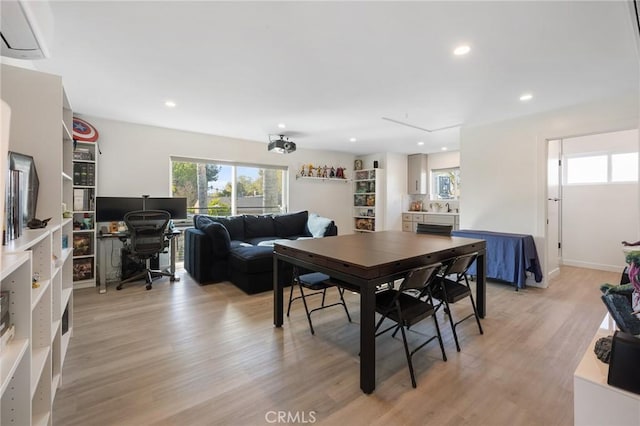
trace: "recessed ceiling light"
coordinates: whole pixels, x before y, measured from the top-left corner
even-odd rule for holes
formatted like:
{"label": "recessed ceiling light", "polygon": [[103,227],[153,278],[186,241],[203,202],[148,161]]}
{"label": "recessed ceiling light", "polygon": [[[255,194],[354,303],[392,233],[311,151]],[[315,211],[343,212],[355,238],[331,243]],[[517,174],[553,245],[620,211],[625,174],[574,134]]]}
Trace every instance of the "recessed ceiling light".
{"label": "recessed ceiling light", "polygon": [[446,151],[449,149],[446,147],[442,147],[441,149],[442,151]]}
{"label": "recessed ceiling light", "polygon": [[348,140],[351,142],[355,142],[358,140],[354,137],[352,137]]}
{"label": "recessed ceiling light", "polygon": [[286,125],[283,123],[279,123],[278,126],[278,128],[282,129],[286,128]]}
{"label": "recessed ceiling light", "polygon": [[423,146],[424,144],[424,142],[422,141],[420,141],[418,142],[417,143],[418,146]]}
{"label": "recessed ceiling light", "polygon": [[457,47],[456,47],[453,53],[454,53],[454,55],[460,56],[468,54],[470,51],[470,47],[467,45],[461,45]]}
{"label": "recessed ceiling light", "polygon": [[165,102],[165,106],[171,108],[172,108],[176,107],[176,103],[174,101],[168,100],[166,101]]}
{"label": "recessed ceiling light", "polygon": [[528,101],[532,99],[533,95],[530,93],[526,93],[522,95],[521,94],[520,99],[519,97],[520,101]]}

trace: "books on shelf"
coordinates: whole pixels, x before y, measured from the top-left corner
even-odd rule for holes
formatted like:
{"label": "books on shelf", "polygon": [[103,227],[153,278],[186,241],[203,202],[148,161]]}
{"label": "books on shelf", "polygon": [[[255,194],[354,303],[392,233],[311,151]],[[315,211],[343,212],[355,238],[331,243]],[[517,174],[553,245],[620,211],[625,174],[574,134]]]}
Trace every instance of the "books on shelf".
{"label": "books on shelf", "polygon": [[25,191],[22,172],[17,170],[9,170],[5,203],[5,212],[6,214],[5,223],[3,223],[4,230],[3,237],[3,244],[6,244],[10,241],[19,238],[22,234],[23,229],[25,225],[24,220],[24,213],[22,207],[24,203]]}
{"label": "books on shelf", "polygon": [[93,160],[92,154],[89,150],[88,148],[76,148],[74,152],[73,153],[73,159],[76,160]]}
{"label": "books on shelf", "polygon": [[95,164],[91,163],[74,163],[73,172],[73,184],[79,186],[95,186]]}
{"label": "books on shelf", "polygon": [[89,211],[93,210],[94,200],[93,193],[93,189],[85,188],[74,188],[73,197],[73,207],[74,211]]}

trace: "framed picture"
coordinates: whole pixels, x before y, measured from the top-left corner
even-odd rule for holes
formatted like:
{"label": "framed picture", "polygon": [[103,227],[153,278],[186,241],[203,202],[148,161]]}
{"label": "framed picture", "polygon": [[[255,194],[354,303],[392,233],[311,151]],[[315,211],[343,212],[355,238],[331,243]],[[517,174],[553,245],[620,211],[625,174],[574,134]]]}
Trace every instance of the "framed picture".
{"label": "framed picture", "polygon": [[361,159],[356,159],[354,162],[354,170],[362,170],[363,166],[363,163]]}
{"label": "framed picture", "polygon": [[39,181],[33,157],[31,156],[14,152],[9,152],[9,170],[22,172],[20,174],[19,191],[21,195],[19,198],[19,209],[24,224],[26,225],[31,219],[35,218],[39,186]]}

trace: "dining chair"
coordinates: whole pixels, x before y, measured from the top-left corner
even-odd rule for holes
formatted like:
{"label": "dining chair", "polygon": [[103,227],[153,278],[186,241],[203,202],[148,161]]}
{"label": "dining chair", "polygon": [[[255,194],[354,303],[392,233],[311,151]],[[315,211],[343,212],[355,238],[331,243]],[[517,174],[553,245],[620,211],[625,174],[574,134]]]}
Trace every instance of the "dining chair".
{"label": "dining chair", "polygon": [[[434,298],[440,300],[444,305],[445,312],[449,319],[458,353],[461,349],[459,343],[456,329],[459,324],[470,318],[475,317],[479,330],[480,334],[484,334],[467,275],[467,272],[469,268],[477,258],[477,253],[473,253],[466,255],[460,256],[447,263],[443,271],[433,283],[432,294]],[[454,304],[468,297],[474,312],[455,322],[449,305]],[[437,308],[441,307],[438,304]]]}
{"label": "dining chair", "polygon": [[[436,313],[431,294],[431,285],[442,265],[438,263],[413,269],[407,273],[397,290],[391,289],[376,294],[376,310],[381,316],[376,326],[376,337],[394,329],[392,336],[395,337],[397,330],[401,331],[406,358],[410,373],[412,386],[416,389],[416,383],[412,359],[414,354],[433,340],[437,338],[442,354],[443,361],[447,361]],[[433,319],[436,331],[436,335],[430,337],[412,350],[409,349],[405,328],[408,329],[429,316]],[[395,323],[382,331],[378,331],[385,319],[391,320]]]}
{"label": "dining chair", "polygon": [[[300,275],[298,267],[293,267],[293,281],[291,287],[287,314],[289,318],[292,302],[296,300],[301,299],[303,303],[312,336],[315,332],[311,318],[311,313],[320,310],[335,306],[342,305],[347,316],[349,322],[351,322],[351,318],[344,299],[344,288],[338,286],[336,282],[331,280],[330,276],[319,272],[313,272]],[[338,289],[339,301],[331,304],[325,304],[327,290],[335,286]],[[322,295],[321,305],[310,310],[307,303],[307,298],[315,295]],[[300,296],[293,297],[294,287],[298,287],[300,292]],[[312,292],[305,293],[304,288]]]}

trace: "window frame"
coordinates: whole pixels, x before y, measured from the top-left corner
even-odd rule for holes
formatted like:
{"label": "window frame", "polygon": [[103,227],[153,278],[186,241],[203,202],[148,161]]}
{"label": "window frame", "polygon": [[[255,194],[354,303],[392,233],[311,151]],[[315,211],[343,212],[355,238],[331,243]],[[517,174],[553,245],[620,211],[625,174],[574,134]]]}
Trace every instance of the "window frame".
{"label": "window frame", "polygon": [[[240,167],[282,171],[282,201],[281,213],[285,213],[289,211],[289,166],[284,166],[269,164],[264,164],[244,162],[237,162],[225,160],[219,160],[178,156],[170,156],[169,169],[170,169],[169,190],[173,197],[173,162],[183,162],[199,164],[209,164],[217,166],[226,166],[231,167],[231,211],[230,215],[234,216],[242,213],[238,213],[237,198],[237,190],[238,176],[237,169]],[[192,214],[206,214],[201,212],[191,213]]]}
{"label": "window frame", "polygon": [[[640,167],[638,167],[635,180],[613,180],[613,156],[623,154],[636,154],[640,161],[640,154],[636,151],[631,151],[626,150],[622,151],[610,151],[584,152],[572,154],[563,154],[562,180],[562,184],[568,186],[602,185],[631,184],[637,184],[640,180]],[[572,159],[583,158],[587,157],[606,157],[606,181],[590,182],[569,182],[569,164]]]}

